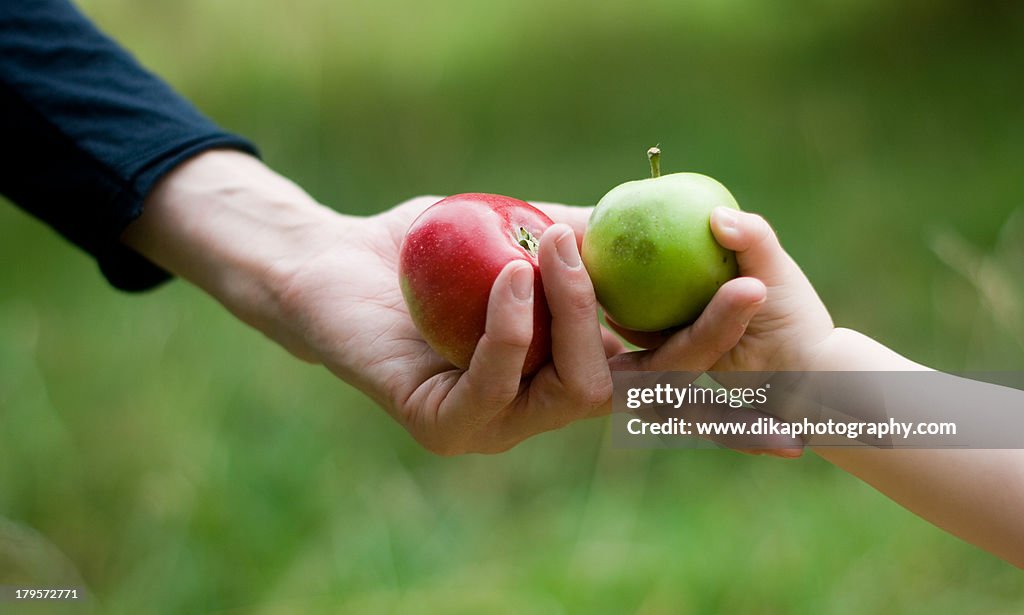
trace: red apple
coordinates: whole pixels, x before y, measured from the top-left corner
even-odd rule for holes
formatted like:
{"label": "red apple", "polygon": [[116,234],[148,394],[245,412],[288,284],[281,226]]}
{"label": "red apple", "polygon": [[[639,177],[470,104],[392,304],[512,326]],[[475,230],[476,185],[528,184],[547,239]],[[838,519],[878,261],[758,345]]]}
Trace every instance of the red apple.
{"label": "red apple", "polygon": [[509,262],[519,259],[528,262],[534,267],[534,311],[533,336],[523,368],[523,374],[533,373],[549,360],[550,352],[550,315],[542,287],[537,252],[540,235],[554,223],[542,212],[525,202],[510,197],[491,194],[469,193],[450,196],[432,205],[411,224],[401,247],[399,273],[401,289],[414,323],[422,336],[437,353],[459,368],[466,369],[479,339],[484,334],[489,296],[496,277]]}

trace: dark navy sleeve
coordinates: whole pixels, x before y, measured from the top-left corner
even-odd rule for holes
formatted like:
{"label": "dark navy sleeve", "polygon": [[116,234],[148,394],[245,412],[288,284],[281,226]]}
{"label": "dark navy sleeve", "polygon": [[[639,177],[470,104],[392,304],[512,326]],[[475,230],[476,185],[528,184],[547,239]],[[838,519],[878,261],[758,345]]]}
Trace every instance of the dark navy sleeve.
{"label": "dark navy sleeve", "polygon": [[157,181],[175,166],[202,151],[214,148],[230,148],[258,154],[249,142],[222,130],[98,29],[67,0],[1,0],[0,5],[0,192],[95,257],[101,270],[113,286],[127,290],[143,290],[166,280],[170,275],[122,244],[118,238],[126,226],[141,214],[144,200]]}

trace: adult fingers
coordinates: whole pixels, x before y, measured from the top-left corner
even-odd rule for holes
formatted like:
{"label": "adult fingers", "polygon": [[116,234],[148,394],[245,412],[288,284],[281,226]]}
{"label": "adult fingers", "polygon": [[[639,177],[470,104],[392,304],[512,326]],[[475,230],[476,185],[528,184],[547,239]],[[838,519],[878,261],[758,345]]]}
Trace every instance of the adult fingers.
{"label": "adult fingers", "polygon": [[598,318],[597,303],[591,281],[582,263],[573,229],[564,224],[555,224],[540,237],[539,257],[545,294],[552,317],[552,354],[555,371],[571,402],[586,414],[593,408],[605,402],[611,395],[611,380],[602,330]]}
{"label": "adult fingers", "polygon": [[552,362],[541,369],[530,381],[529,402],[502,416],[499,441],[516,442],[526,436],[559,428],[582,418],[609,412],[612,386],[607,356],[622,352],[623,347],[611,334],[600,326],[592,284],[582,264],[573,231],[568,225],[555,224],[541,236],[539,251],[540,266],[544,282],[544,291],[552,317]]}
{"label": "adult fingers", "polygon": [[515,261],[505,266],[494,282],[489,299],[485,332],[477,344],[468,369],[459,379],[447,396],[439,410],[439,428],[445,431],[444,441],[459,442],[492,420],[497,414],[514,401],[519,392],[522,370],[533,332],[534,273],[532,265],[524,261]]}

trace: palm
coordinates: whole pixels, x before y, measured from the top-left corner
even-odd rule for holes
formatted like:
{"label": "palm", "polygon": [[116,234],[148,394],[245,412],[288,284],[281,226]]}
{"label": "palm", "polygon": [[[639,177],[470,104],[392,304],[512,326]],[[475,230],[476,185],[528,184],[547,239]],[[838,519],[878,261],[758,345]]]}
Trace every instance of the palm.
{"label": "palm", "polygon": [[[298,302],[307,307],[305,329],[316,354],[327,367],[372,397],[426,445],[436,432],[449,430],[447,423],[466,411],[450,394],[464,374],[434,352],[417,332],[402,296],[398,281],[398,257],[402,239],[412,220],[437,199],[428,198],[413,199],[379,215],[359,220],[338,240],[347,246],[346,250],[330,250],[309,263],[292,286],[311,290]],[[541,415],[553,419],[531,427],[534,431],[559,427],[570,420],[564,413],[548,412],[561,385],[550,363],[524,385],[518,396],[494,420],[505,425],[491,431],[488,441],[473,443],[480,450],[501,450],[515,443],[503,435],[521,430],[517,423],[533,422]],[[322,306],[310,315],[309,304]]]}
{"label": "palm", "polygon": [[789,366],[802,364],[795,355],[804,353],[826,338],[833,328],[831,319],[808,281],[801,273],[798,278],[789,280],[786,286],[767,285],[767,294],[770,299],[751,321],[745,334],[735,346],[711,367],[712,371],[780,371]]}
{"label": "palm", "polygon": [[331,339],[334,351],[328,353],[324,363],[334,371],[341,371],[362,389],[393,413],[402,413],[414,391],[422,384],[438,376],[454,379],[458,373],[443,359],[433,352],[415,329],[398,285],[398,258],[402,237],[412,220],[430,204],[431,199],[415,199],[372,218],[362,220],[347,237],[350,249],[333,253],[316,266],[323,293],[337,293],[331,300],[335,306],[325,324],[326,339]]}

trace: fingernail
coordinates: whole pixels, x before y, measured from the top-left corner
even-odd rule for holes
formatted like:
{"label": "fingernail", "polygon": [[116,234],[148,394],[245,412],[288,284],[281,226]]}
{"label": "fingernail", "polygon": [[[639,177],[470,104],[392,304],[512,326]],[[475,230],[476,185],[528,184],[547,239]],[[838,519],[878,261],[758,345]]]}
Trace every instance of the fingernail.
{"label": "fingernail", "polygon": [[577,247],[575,235],[571,230],[566,230],[556,241],[556,247],[560,260],[570,269],[576,269],[580,267],[581,263],[579,252]]}
{"label": "fingernail", "polygon": [[532,300],[534,291],[533,266],[520,266],[512,273],[511,285],[513,294],[516,299],[525,302]]}
{"label": "fingernail", "polygon": [[738,217],[733,209],[725,207],[717,207],[713,213],[717,218],[721,229],[726,230],[735,230],[738,225]]}

